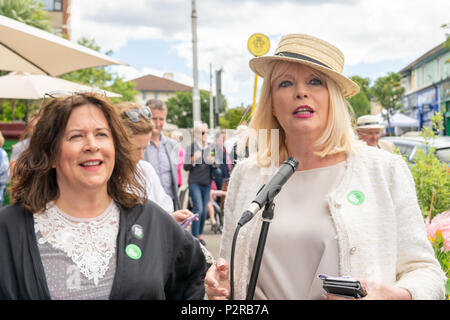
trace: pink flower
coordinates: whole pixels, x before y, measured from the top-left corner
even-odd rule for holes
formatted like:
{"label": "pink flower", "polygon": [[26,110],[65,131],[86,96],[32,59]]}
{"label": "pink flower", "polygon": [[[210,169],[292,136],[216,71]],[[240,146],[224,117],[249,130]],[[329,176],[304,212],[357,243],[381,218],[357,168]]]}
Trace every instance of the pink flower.
{"label": "pink flower", "polygon": [[427,233],[429,238],[435,239],[437,231],[441,231],[444,239],[444,244],[446,251],[450,251],[450,211],[446,211],[438,215],[437,214],[429,224],[429,216],[426,220]]}

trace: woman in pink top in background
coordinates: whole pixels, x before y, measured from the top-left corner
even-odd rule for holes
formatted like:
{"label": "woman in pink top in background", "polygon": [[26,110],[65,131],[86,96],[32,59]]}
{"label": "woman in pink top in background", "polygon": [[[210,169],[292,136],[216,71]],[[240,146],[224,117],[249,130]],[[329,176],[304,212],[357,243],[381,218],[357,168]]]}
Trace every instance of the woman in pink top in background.
{"label": "woman in pink top in background", "polygon": [[178,187],[181,187],[182,183],[182,169],[184,162],[185,155],[185,151],[181,144],[181,142],[183,138],[182,133],[178,131],[174,131],[170,136],[180,144],[179,149],[178,161],[177,170],[177,181]]}

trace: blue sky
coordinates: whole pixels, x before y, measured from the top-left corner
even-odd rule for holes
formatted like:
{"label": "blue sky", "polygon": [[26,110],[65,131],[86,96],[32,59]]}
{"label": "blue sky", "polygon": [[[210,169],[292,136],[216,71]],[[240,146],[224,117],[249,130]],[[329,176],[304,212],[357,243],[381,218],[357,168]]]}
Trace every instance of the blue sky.
{"label": "blue sky", "polygon": [[[211,64],[213,71],[223,67],[222,90],[230,107],[252,104],[254,75],[248,67],[248,61],[253,57],[247,48],[247,39],[254,33],[263,33],[269,37],[272,46],[268,54],[272,55],[281,36],[288,33],[307,33],[323,39],[337,46],[345,55],[344,75],[357,75],[374,79],[393,71],[397,71],[445,40],[445,31],[439,26],[450,21],[450,1],[446,0],[260,0],[197,0],[197,24],[199,83],[201,89],[209,90],[209,70]],[[76,41],[83,36],[94,38],[104,51],[113,50],[113,56],[129,64],[129,66],[116,66],[112,69],[118,72],[128,80],[148,74],[160,76],[167,72],[174,73],[174,81],[193,86],[191,15],[191,0],[73,0],[72,5],[72,40]]]}
{"label": "blue sky", "polygon": [[173,43],[165,41],[149,39],[145,41],[139,40],[130,40],[127,45],[122,47],[118,50],[113,55],[122,61],[128,62],[133,64],[133,66],[139,69],[151,65],[153,65],[163,69],[170,70],[172,69],[189,74],[193,71],[188,67],[183,59],[179,59],[176,52],[172,48]]}

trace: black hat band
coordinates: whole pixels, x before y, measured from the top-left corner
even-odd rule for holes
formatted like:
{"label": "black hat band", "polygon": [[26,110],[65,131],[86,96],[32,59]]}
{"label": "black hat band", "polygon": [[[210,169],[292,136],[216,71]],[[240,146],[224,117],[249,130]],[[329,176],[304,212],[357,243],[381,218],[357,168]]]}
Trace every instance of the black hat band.
{"label": "black hat band", "polygon": [[285,57],[294,58],[317,64],[327,68],[334,71],[332,68],[325,64],[317,60],[310,57],[295,53],[289,52],[278,52],[280,53],[276,53],[275,56],[280,56]]}

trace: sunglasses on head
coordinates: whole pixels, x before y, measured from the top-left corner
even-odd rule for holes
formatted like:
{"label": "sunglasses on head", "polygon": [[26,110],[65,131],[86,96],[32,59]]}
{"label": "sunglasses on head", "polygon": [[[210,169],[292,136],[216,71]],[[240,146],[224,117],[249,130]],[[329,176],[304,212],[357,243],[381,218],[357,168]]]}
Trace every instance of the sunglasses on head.
{"label": "sunglasses on head", "polygon": [[149,121],[152,117],[152,114],[150,110],[150,108],[145,106],[138,109],[131,109],[124,112],[125,115],[133,122],[139,122],[141,121],[140,116],[142,116],[148,119]]}

